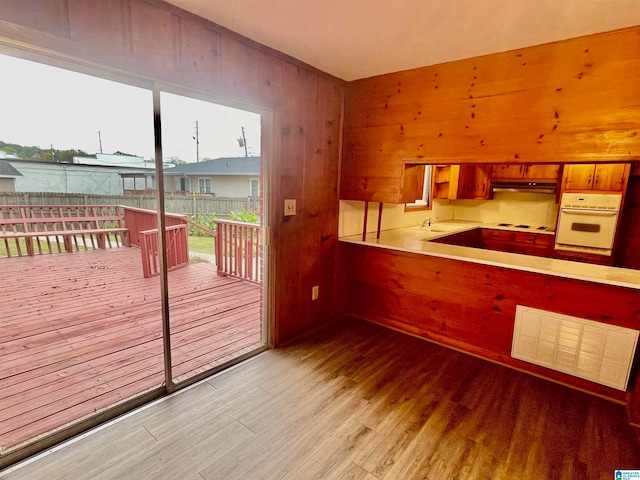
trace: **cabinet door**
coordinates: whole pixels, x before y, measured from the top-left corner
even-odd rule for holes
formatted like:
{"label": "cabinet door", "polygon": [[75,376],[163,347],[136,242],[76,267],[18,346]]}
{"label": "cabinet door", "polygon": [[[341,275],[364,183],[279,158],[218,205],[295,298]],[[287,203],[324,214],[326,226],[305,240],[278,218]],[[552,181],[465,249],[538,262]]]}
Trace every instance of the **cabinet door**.
{"label": "cabinet door", "polygon": [[551,255],[555,236],[546,234],[529,232],[515,232],[513,240],[513,252],[522,254],[546,257]]}
{"label": "cabinet door", "polygon": [[507,230],[490,229],[482,228],[482,244],[483,248],[490,250],[509,252],[513,251],[513,244],[514,232]]}
{"label": "cabinet door", "polygon": [[485,165],[461,165],[460,170],[458,189],[458,194],[457,198],[462,199],[485,199],[489,198],[490,188],[490,167]]}
{"label": "cabinet door", "polygon": [[472,198],[479,199],[488,199],[490,194],[490,175],[491,167],[482,165],[480,166],[474,166],[474,185],[472,194]]}
{"label": "cabinet door", "polygon": [[402,181],[401,198],[401,203],[411,203],[423,197],[423,192],[425,169],[425,165],[405,165]]}
{"label": "cabinet door", "polygon": [[622,191],[626,183],[626,179],[628,175],[628,164],[595,164],[595,174],[592,189],[602,191]]}
{"label": "cabinet door", "polygon": [[524,179],[543,181],[557,182],[559,173],[560,165],[556,164],[540,164],[538,165],[529,165],[525,166],[524,171]]}
{"label": "cabinet door", "polygon": [[594,176],[595,168],[595,164],[565,164],[564,187],[567,190],[591,190]]}
{"label": "cabinet door", "polygon": [[495,180],[501,180],[518,179],[523,178],[524,169],[524,165],[500,165],[496,164],[492,166],[491,178]]}

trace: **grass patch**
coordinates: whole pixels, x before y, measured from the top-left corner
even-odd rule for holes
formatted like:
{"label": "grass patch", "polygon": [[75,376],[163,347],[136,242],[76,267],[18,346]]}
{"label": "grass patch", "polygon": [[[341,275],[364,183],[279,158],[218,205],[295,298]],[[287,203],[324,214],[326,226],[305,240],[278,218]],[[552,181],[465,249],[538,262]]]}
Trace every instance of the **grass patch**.
{"label": "grass patch", "polygon": [[214,253],[214,239],[209,236],[203,237],[189,236],[188,241],[189,251],[194,252],[213,255]]}
{"label": "grass patch", "polygon": [[[7,248],[7,243],[9,247],[9,252],[12,257],[18,256],[18,249],[16,245],[16,239],[3,239],[0,243],[0,257],[8,257]],[[27,255],[26,241],[22,238],[17,239],[20,245],[20,250],[22,251],[23,255]]]}
{"label": "grass patch", "polygon": [[[193,252],[214,255],[214,240],[211,236],[201,237],[189,236],[188,243],[189,241],[189,250]],[[9,245],[9,250],[12,256],[18,256],[18,251],[14,239],[12,239],[7,242]],[[8,257],[6,246],[4,241],[0,241],[0,257]],[[21,250],[24,256],[26,255],[27,249],[25,240],[21,238],[19,241]],[[116,241],[112,234],[112,241]]]}

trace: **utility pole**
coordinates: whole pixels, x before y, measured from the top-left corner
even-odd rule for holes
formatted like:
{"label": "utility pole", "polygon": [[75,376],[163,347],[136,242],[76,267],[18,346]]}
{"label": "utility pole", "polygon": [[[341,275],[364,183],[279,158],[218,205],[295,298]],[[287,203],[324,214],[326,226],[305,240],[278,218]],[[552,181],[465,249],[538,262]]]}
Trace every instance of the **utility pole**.
{"label": "utility pole", "polygon": [[99,147],[100,153],[103,153],[103,151],[101,137],[101,133],[100,131],[96,132],[98,133],[99,143]]}
{"label": "utility pole", "polygon": [[246,139],[245,134],[245,129],[242,125],[241,129],[242,131],[242,137],[237,139],[240,147],[244,147],[245,153],[245,157],[248,157],[248,152]]}
{"label": "utility pole", "polygon": [[196,142],[196,160],[198,164],[199,162],[199,129],[198,122],[196,119],[195,124],[195,135],[193,138]]}

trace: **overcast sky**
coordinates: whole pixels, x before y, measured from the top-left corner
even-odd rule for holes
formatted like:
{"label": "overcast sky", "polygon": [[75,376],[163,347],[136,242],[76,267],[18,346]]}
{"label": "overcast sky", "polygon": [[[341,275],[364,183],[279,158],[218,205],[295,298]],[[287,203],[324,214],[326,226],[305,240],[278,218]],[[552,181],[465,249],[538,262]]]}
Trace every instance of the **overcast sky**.
{"label": "overcast sky", "polygon": [[[62,150],[79,149],[91,154],[100,152],[100,137],[104,153],[123,152],[149,158],[154,156],[152,95],[151,91],[0,54],[0,140],[9,143]],[[260,116],[256,114],[176,95],[163,93],[161,97],[163,140],[163,157],[177,157],[188,162],[196,162],[195,122],[198,121],[199,159],[237,156],[244,156],[244,149],[238,142],[244,125],[249,155],[260,155]]]}

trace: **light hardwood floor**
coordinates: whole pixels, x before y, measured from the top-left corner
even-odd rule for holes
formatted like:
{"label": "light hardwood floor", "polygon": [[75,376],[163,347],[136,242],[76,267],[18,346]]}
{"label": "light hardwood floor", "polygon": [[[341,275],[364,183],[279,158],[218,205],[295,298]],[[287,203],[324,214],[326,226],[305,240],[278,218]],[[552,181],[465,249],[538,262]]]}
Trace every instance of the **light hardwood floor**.
{"label": "light hardwood floor", "polygon": [[363,479],[613,479],[615,469],[640,469],[640,450],[634,430],[627,424],[625,407],[356,319],[348,319],[297,341],[286,348],[269,351],[189,389],[142,410],[1,477],[9,479],[155,479]]}

